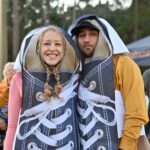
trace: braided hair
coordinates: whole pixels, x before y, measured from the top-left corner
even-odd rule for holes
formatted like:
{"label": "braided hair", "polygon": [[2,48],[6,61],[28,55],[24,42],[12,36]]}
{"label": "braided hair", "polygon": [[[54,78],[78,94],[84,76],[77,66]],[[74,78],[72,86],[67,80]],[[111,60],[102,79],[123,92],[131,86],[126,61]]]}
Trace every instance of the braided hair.
{"label": "braided hair", "polygon": [[[41,42],[43,37],[46,32],[50,30],[55,31],[59,33],[60,33],[61,36],[63,40],[64,44],[64,49],[66,49],[66,45],[65,38],[61,30],[55,26],[49,26],[49,28],[44,31],[40,36],[38,44],[37,52],[43,65],[46,70],[46,81],[44,85],[44,92],[45,100],[50,101],[50,98],[53,96],[58,97],[56,98],[60,99],[59,94],[61,93],[62,89],[62,84],[60,82],[60,74],[58,68],[58,66],[61,62],[63,58],[60,61],[56,66],[50,66],[44,62],[43,58],[41,56],[40,52],[41,46]],[[50,85],[49,84],[51,74],[53,74],[55,78],[56,82],[56,85],[55,83],[54,88]],[[65,56],[65,53],[64,54]]]}

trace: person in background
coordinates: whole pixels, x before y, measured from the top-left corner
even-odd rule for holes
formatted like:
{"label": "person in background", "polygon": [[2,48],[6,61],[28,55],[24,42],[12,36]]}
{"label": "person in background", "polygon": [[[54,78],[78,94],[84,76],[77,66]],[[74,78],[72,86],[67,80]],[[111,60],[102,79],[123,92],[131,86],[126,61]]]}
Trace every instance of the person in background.
{"label": "person in background", "polygon": [[4,150],[32,150],[30,149],[39,150],[46,150],[50,149],[52,150],[56,149],[77,150],[79,145],[78,140],[77,120],[76,113],[77,89],[79,76],[79,72],[81,65],[79,58],[77,54],[77,49],[75,45],[69,35],[62,29],[56,26],[50,25],[37,28],[28,33],[25,37],[22,43],[20,51],[15,63],[15,69],[17,73],[13,77],[10,88],[10,96],[8,108],[8,127],[4,144]]}
{"label": "person in background", "polygon": [[[150,69],[146,69],[148,70],[145,70],[143,74],[144,83],[146,98],[147,100],[148,114],[150,120]],[[150,140],[150,121],[146,124],[145,128],[146,134],[148,138],[149,142]]]}
{"label": "person in background", "polygon": [[144,90],[144,86],[143,81],[139,67],[135,63],[128,55],[128,51],[126,47],[116,32],[113,28],[105,19],[97,17],[96,15],[91,14],[82,16],[75,20],[69,27],[68,32],[72,37],[76,43],[78,47],[81,52],[83,63],[84,63],[83,68],[81,75],[81,80],[79,88],[79,101],[78,105],[79,121],[81,149],[87,149],[94,150],[98,149],[103,150],[137,150],[138,146],[138,141],[142,127],[148,122],[148,118]]}
{"label": "person in background", "polygon": [[14,74],[13,68],[14,66],[14,62],[7,62],[4,67],[3,74],[4,78],[0,83],[0,95],[1,97],[3,93],[7,88],[8,87],[9,87],[11,80]]}
{"label": "person in background", "polygon": [[4,79],[1,81],[0,86],[0,130],[1,138],[1,142],[3,142],[5,135],[5,131],[7,130],[8,114],[8,107],[7,103],[8,105],[9,95],[9,89],[12,78],[14,74],[14,62],[7,62],[4,67],[3,73]]}

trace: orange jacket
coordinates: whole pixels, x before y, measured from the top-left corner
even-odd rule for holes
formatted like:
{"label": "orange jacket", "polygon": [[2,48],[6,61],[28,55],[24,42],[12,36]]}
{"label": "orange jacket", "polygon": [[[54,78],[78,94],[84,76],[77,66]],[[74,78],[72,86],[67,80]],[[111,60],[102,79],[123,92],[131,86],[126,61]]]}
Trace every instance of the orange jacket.
{"label": "orange jacket", "polygon": [[5,106],[8,102],[9,91],[7,79],[6,81],[5,79],[1,81],[0,86],[0,108]]}
{"label": "orange jacket", "polygon": [[8,80],[4,79],[0,82],[0,97],[6,89],[7,89],[8,85],[7,81]]}

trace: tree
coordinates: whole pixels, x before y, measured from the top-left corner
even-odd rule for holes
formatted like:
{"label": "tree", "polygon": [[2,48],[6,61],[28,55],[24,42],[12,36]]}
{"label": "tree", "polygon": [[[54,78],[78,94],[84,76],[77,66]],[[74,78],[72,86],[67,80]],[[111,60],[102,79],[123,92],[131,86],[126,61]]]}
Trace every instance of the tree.
{"label": "tree", "polygon": [[19,47],[19,34],[20,36],[19,31],[19,18],[18,20],[19,16],[18,10],[19,6],[18,0],[13,0],[13,19],[12,17],[13,21],[13,59],[15,59],[17,55]]}
{"label": "tree", "polygon": [[[74,19],[84,14],[90,14],[92,13],[97,15],[100,17],[107,19],[117,31],[125,43],[128,43],[134,40],[135,27],[134,16],[135,9],[134,5],[131,5],[131,7],[127,9],[124,9],[122,5],[124,0],[114,0],[112,1],[120,1],[120,3],[118,2],[117,4],[117,8],[113,12],[110,8],[110,3],[102,4],[100,0],[97,6],[92,6],[91,2],[93,1],[91,0],[78,0],[77,4],[77,0],[73,0],[76,2],[74,6],[68,7],[67,12],[64,12],[64,5],[60,6],[59,4],[59,0],[22,0],[17,3],[19,10],[18,10],[15,6],[14,12],[17,10],[19,11],[19,19],[13,15],[11,15],[15,13],[13,13],[12,5],[13,1],[17,1],[19,0],[7,0],[8,2],[7,14],[8,20],[8,42],[9,54],[11,54],[13,49],[17,50],[16,51],[14,55],[19,51],[19,48],[13,48],[12,37],[13,33],[13,29],[15,31],[20,31],[15,33],[17,37],[18,35],[19,47],[24,36],[31,30],[42,25],[53,24],[55,24],[67,30],[68,26],[71,24]],[[140,38],[150,34],[150,31],[148,27],[150,26],[150,21],[149,17],[150,11],[149,7],[150,5],[150,0],[138,0],[138,9],[137,24],[138,34],[137,38]],[[19,24],[18,29],[14,29],[12,28],[13,24]],[[9,60],[12,60],[11,55],[9,55]],[[85,8],[81,7],[81,4],[84,4]],[[13,38],[15,40],[16,42],[16,38]],[[127,0],[130,1],[132,0]],[[12,19],[17,19],[15,20]],[[20,22],[18,23],[15,22]],[[15,59],[14,57],[13,60]]]}
{"label": "tree", "polygon": [[134,0],[134,17],[135,15],[134,20],[134,40],[137,40],[138,38],[138,0]]}
{"label": "tree", "polygon": [[7,30],[7,25],[6,21],[7,23],[6,19],[7,21],[6,16],[7,16],[6,13],[6,1],[2,0],[0,2],[0,81],[2,78],[2,74],[4,66],[4,65],[7,61],[7,53],[8,55],[7,48],[7,31],[6,28]]}

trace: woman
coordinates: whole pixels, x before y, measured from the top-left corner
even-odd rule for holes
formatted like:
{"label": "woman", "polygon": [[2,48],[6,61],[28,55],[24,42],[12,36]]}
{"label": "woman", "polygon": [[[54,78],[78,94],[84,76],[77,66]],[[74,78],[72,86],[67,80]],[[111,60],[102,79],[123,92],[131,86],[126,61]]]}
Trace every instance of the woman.
{"label": "woman", "polygon": [[[8,128],[4,146],[4,150],[12,149],[19,150],[38,150],[59,149],[57,150],[66,149],[78,149],[78,137],[76,119],[76,96],[79,73],[80,65],[81,64],[77,56],[76,48],[74,44],[71,39],[66,32],[59,28],[54,26],[49,26],[38,28],[32,31],[25,37],[21,47],[20,55],[21,65],[22,67],[21,72],[16,73],[12,81],[10,89],[10,95],[8,121]],[[16,70],[21,69],[17,65]]]}

